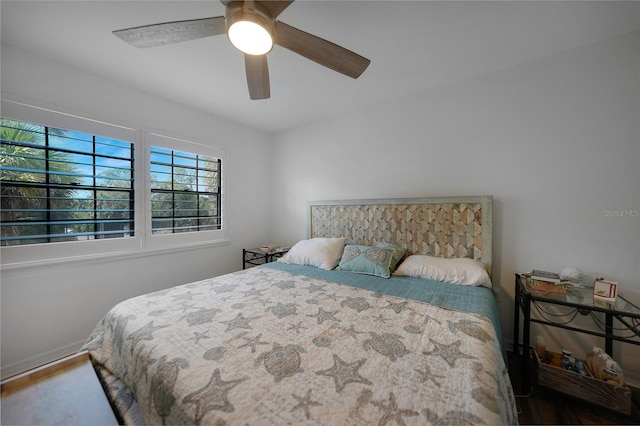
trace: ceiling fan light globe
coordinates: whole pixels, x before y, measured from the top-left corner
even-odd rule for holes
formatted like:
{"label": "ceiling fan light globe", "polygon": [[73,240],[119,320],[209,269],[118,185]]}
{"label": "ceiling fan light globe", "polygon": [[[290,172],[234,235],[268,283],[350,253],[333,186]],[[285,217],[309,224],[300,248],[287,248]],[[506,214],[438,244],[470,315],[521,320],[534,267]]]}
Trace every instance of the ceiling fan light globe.
{"label": "ceiling fan light globe", "polygon": [[251,55],[263,55],[271,51],[273,47],[273,38],[270,32],[265,28],[259,24],[248,20],[239,20],[231,24],[228,29],[227,34],[230,41],[237,49],[244,53]]}

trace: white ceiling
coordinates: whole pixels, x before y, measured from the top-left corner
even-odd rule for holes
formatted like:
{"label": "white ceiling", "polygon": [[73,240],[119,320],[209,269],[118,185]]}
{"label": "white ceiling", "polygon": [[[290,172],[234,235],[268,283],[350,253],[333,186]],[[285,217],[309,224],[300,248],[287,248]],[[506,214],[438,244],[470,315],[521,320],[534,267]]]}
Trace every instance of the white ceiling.
{"label": "white ceiling", "polygon": [[224,15],[224,6],[217,0],[185,1],[47,1],[1,0],[1,38],[3,43],[10,43],[87,71],[232,120],[241,122],[266,132],[274,132],[386,100],[429,89],[633,31],[640,28],[640,2],[588,1],[507,2],[469,1],[338,1],[298,0],[280,15],[279,20],[348,48],[370,59],[371,64],[361,77],[355,80],[332,71],[278,46],[268,56],[271,85],[271,99],[258,101],[249,100],[245,77],[243,56],[230,45],[224,35],[159,47],[137,50],[111,34],[112,30],[161,22]]}

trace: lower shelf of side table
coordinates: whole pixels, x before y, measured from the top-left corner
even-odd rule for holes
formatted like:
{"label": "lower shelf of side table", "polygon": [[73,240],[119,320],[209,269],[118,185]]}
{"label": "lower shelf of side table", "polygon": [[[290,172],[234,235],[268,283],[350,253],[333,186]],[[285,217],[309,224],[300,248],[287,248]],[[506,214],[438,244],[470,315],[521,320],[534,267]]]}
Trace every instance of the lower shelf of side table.
{"label": "lower shelf of side table", "polygon": [[631,415],[632,393],[630,388],[626,386],[615,386],[590,376],[583,376],[576,372],[570,371],[548,364],[542,363],[536,352],[532,350],[531,355],[533,359],[534,373],[539,385],[551,389],[596,405],[616,411],[627,415]]}

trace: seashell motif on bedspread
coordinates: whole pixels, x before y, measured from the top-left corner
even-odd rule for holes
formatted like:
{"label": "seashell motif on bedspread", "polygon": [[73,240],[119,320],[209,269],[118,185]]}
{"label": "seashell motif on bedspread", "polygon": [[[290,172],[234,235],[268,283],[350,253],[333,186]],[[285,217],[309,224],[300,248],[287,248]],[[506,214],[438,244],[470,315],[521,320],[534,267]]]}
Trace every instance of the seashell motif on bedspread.
{"label": "seashell motif on bedspread", "polygon": [[124,407],[138,406],[134,419],[149,424],[219,424],[266,425],[295,424],[514,424],[518,422],[513,393],[493,324],[486,317],[317,279],[267,267],[258,267],[127,300],[115,306],[99,323],[85,345],[111,383],[122,384],[109,387],[126,399]]}

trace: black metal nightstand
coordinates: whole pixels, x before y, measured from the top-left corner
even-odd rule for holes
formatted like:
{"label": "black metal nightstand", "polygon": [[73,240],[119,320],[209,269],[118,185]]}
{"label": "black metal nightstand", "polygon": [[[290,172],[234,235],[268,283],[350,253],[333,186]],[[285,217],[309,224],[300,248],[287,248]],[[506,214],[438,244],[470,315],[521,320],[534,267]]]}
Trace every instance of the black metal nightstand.
{"label": "black metal nightstand", "polygon": [[[640,345],[640,308],[634,305],[620,296],[613,302],[605,302],[593,298],[591,287],[568,287],[566,294],[553,293],[531,289],[527,283],[530,278],[523,274],[515,274],[514,338],[514,352],[518,354],[518,347],[522,344],[521,366],[522,372],[522,392],[530,392],[530,326],[532,322],[596,336],[604,338],[606,352],[611,356],[613,351],[613,341],[619,341],[635,345]],[[583,316],[589,315],[599,327],[589,329],[572,323],[572,319],[579,313]],[[565,313],[543,316],[538,313],[543,312],[541,304],[565,306]],[[523,339],[520,343],[520,320],[521,312],[523,319]],[[532,306],[536,308],[538,315],[532,316]],[[620,331],[628,331],[626,336],[621,335]],[[614,318],[618,323],[614,328]]]}
{"label": "black metal nightstand", "polygon": [[243,249],[243,269],[254,266],[260,265],[274,261],[283,256],[288,252],[289,248],[278,248],[268,251],[266,251],[260,248],[253,248],[251,249]]}

